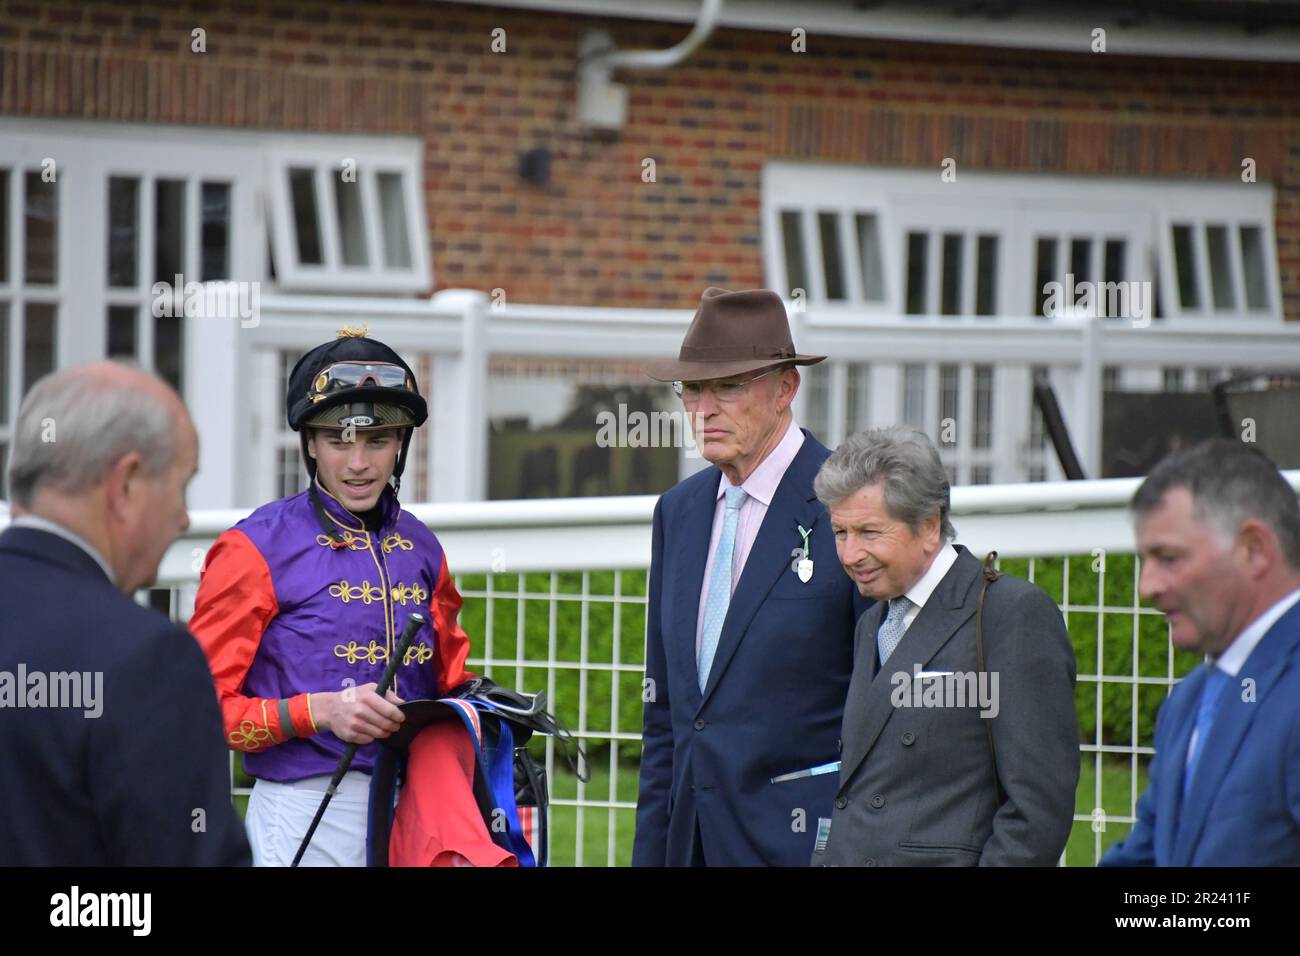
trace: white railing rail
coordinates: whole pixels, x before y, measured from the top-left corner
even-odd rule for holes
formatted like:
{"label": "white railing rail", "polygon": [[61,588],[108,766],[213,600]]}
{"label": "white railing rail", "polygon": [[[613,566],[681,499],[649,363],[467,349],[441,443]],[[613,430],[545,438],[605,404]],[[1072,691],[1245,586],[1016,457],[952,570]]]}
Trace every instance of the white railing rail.
{"label": "white railing rail", "polygon": [[[406,508],[437,534],[446,551],[451,569],[458,574],[648,568],[650,559],[650,532],[655,496],[617,497],[418,504]],[[1134,543],[1128,505],[1140,478],[956,487],[952,492],[952,520],[958,531],[958,542],[981,554],[994,549],[1007,558],[1090,553],[1099,548],[1111,552],[1132,552]],[[166,553],[159,574],[159,587],[179,587],[196,584],[203,555],[219,534],[250,513],[245,508],[191,512],[191,526]],[[1300,494],[1299,470],[1283,473]]]}

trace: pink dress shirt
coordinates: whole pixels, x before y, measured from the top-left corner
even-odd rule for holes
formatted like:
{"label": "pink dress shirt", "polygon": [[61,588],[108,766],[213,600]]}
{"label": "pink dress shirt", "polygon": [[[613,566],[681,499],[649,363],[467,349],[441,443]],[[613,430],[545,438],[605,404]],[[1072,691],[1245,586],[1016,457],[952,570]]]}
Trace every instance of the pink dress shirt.
{"label": "pink dress shirt", "polygon": [[[732,594],[739,581],[747,559],[779,483],[804,442],[804,435],[793,419],[780,442],[741,484],[748,496],[739,509],[733,555],[732,574]],[[708,586],[723,525],[725,510],[725,489],[731,486],[725,475],[720,475],[716,496],[715,510],[701,590],[697,619],[696,640],[697,661],[701,644],[702,630]]]}

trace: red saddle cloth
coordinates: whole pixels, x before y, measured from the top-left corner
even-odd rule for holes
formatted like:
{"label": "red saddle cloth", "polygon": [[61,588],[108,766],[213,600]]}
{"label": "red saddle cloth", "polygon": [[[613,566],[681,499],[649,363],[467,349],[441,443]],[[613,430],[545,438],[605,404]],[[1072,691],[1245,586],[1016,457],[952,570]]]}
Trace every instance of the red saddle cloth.
{"label": "red saddle cloth", "polygon": [[473,742],[459,721],[433,721],[416,735],[409,748],[406,780],[397,803],[390,839],[389,865],[414,867],[445,866],[518,866],[516,855],[493,842],[473,793],[472,784],[476,761]]}

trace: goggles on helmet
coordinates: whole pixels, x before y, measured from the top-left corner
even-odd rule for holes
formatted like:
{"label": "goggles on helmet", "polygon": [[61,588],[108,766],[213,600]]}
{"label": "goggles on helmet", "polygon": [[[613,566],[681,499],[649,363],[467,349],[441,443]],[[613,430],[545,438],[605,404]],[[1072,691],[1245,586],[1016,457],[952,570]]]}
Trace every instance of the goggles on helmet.
{"label": "goggles on helmet", "polygon": [[388,363],[337,362],[321,370],[313,381],[309,394],[312,402],[319,402],[338,392],[365,386],[370,386],[415,391],[414,385],[402,367]]}

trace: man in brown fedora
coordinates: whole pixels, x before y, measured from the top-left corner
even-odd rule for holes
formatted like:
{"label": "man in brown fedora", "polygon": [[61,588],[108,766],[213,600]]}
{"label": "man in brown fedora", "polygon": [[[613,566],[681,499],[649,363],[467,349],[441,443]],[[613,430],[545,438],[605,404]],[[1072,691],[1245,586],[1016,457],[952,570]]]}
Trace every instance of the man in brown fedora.
{"label": "man in brown fedora", "polygon": [[674,382],[703,458],[713,464],[663,494],[655,509],[648,605],[644,725],[634,865],[806,865],[834,799],[841,719],[851,673],[854,623],[867,604],[839,568],[827,513],[813,492],[813,478],[830,451],[793,421],[791,406],[801,382],[797,366],[814,364],[826,358],[796,353],[782,299],[768,290],[731,291],[708,288],[675,360],[650,363],[645,371],[654,379]]}

